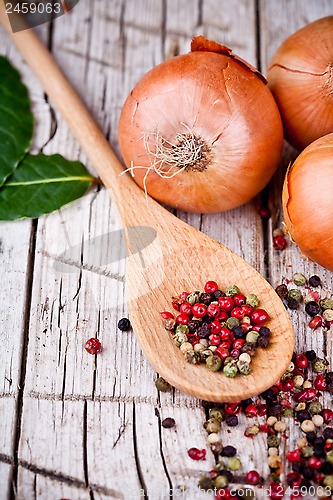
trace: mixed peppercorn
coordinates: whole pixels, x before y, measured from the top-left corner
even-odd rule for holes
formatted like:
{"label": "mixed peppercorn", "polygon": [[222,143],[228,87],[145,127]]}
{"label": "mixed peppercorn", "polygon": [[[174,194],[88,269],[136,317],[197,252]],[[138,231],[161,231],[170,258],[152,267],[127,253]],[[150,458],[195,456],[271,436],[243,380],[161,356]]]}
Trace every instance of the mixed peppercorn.
{"label": "mixed peppercorn", "polygon": [[204,291],[184,292],[179,296],[173,298],[172,305],[178,314],[174,314],[168,311],[161,312],[165,329],[171,333],[174,342],[184,355],[186,361],[192,364],[204,363],[210,371],[222,371],[228,377],[232,378],[239,374],[247,375],[251,372],[250,364],[257,347],[265,348],[269,345],[270,329],[263,324],[268,320],[268,314],[264,309],[258,308],[259,300],[255,294],[243,295],[237,285],[231,285],[223,292],[215,281],[208,281],[204,287]]}

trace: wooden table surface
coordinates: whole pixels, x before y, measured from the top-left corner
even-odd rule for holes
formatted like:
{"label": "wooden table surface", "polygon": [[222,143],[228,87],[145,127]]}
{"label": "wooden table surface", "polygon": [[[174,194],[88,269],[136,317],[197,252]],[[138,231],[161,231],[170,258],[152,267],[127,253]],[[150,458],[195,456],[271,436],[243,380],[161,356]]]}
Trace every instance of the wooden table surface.
{"label": "wooden table surface", "polygon": [[[103,188],[95,188],[79,201],[44,218],[0,224],[1,282],[1,370],[0,498],[35,499],[144,499],[158,500],[173,498],[204,499],[213,497],[198,491],[197,482],[201,474],[209,471],[215,464],[203,425],[206,417],[202,402],[175,390],[169,393],[158,393],[154,383],[157,376],[142,354],[133,332],[121,333],[116,327],[118,319],[128,314],[124,295],[124,274],[123,241],[118,230],[121,226],[111,199]],[[37,30],[82,96],[112,145],[117,150],[117,123],[122,105],[131,88],[145,72],[165,58],[188,51],[191,37],[200,34],[232,47],[234,51],[264,72],[275,49],[288,35],[307,23],[333,13],[333,0],[82,0],[72,12]],[[297,153],[286,145],[281,167],[266,192],[273,217],[264,225],[258,215],[259,199],[227,213],[211,215],[176,214],[182,219],[230,247],[270,280],[273,287],[296,272],[320,275],[327,289],[333,290],[333,274],[302,259],[297,248],[289,242],[286,250],[279,252],[272,248],[272,229],[281,226],[280,196],[284,167]],[[49,154],[58,152],[70,159],[80,159],[90,167],[85,155],[4,32],[0,29],[0,49],[19,69],[30,91],[36,122],[33,151]],[[252,440],[242,435],[249,421],[241,416],[239,426],[230,431],[224,426],[221,433],[223,445],[236,445],[245,470],[256,469],[268,479],[266,434],[262,433]],[[332,333],[308,330],[301,314],[292,312],[296,335],[296,350],[327,348],[328,358],[332,358]],[[85,341],[96,334],[105,348],[96,361],[82,349]],[[289,440],[280,451],[293,448],[302,431],[288,419]],[[207,448],[207,460],[195,462],[186,455],[190,447]],[[160,423],[167,416],[176,420],[176,428],[164,429]],[[264,489],[257,489],[257,498],[268,498]]]}

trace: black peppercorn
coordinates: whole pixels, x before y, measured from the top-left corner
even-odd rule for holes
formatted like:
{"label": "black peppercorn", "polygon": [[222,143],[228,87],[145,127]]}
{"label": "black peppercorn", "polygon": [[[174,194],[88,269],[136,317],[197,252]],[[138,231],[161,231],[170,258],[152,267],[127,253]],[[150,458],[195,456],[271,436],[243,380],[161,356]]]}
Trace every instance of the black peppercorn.
{"label": "black peppercorn", "polygon": [[235,338],[243,338],[245,335],[245,333],[242,327],[241,326],[237,326],[233,328],[233,333]]}
{"label": "black peppercorn", "polygon": [[327,392],[332,395],[333,393],[333,383],[331,382],[327,384],[326,389]]}
{"label": "black peppercorn", "polygon": [[197,333],[198,337],[201,338],[208,338],[211,333],[210,331],[207,327],[203,326],[202,326],[198,328]]}
{"label": "black peppercorn", "polygon": [[304,422],[302,421],[307,420],[311,419],[311,417],[310,413],[306,410],[301,410],[297,412],[296,413],[297,420],[300,422]]}
{"label": "black peppercorn", "polygon": [[286,285],[284,284],[280,284],[275,290],[279,297],[282,298],[286,298],[288,293],[288,289]]}
{"label": "black peppercorn", "polygon": [[313,448],[314,456],[318,458],[324,458],[326,456],[326,452],[325,451],[322,447],[318,446],[314,446]]}
{"label": "black peppercorn", "polygon": [[171,428],[175,426],[175,420],[169,416],[162,421],[162,427],[167,428]]}
{"label": "black peppercorn", "polygon": [[127,318],[123,318],[118,321],[118,329],[122,331],[127,331],[131,328],[131,324],[129,319]]}
{"label": "black peppercorn", "polygon": [[298,462],[293,462],[292,465],[292,471],[299,473],[301,470],[301,464]]}
{"label": "black peppercorn", "polygon": [[268,414],[269,416],[273,416],[277,417],[281,415],[282,413],[282,405],[278,404],[274,404],[273,406],[268,408]]}
{"label": "black peppercorn", "polygon": [[261,336],[268,337],[270,336],[270,332],[271,333],[269,328],[265,326],[262,326],[259,331],[259,333]]}
{"label": "black peppercorn", "polygon": [[309,278],[309,282],[310,286],[315,287],[317,287],[321,285],[321,278],[316,275],[314,275]]}
{"label": "black peppercorn", "polygon": [[315,432],[313,431],[306,433],[306,438],[308,442],[309,443],[313,443],[315,440],[317,436]]}
{"label": "black peppercorn", "polygon": [[231,471],[229,470],[223,470],[222,474],[220,475],[223,475],[227,478],[228,482],[228,483],[233,482],[234,477]]}
{"label": "black peppercorn", "polygon": [[297,301],[297,300],[292,298],[287,301],[288,308],[291,310],[297,310],[299,307],[299,301]]}
{"label": "black peppercorn", "polygon": [[325,475],[331,475],[333,471],[333,465],[329,462],[325,461],[327,462],[323,462],[322,466],[320,468],[320,472],[321,472]]}
{"label": "black peppercorn", "polygon": [[216,290],[213,294],[214,299],[217,300],[222,297],[226,295],[220,290]]}
{"label": "black peppercorn", "polygon": [[228,445],[223,448],[221,455],[225,457],[232,457],[236,455],[237,451],[233,446],[229,445]]}
{"label": "black peppercorn", "polygon": [[302,468],[301,472],[304,478],[308,479],[312,479],[314,476],[315,472],[312,468],[308,467],[303,467],[305,468]]}
{"label": "black peppercorn", "polygon": [[305,354],[306,358],[310,361],[314,361],[315,360],[317,356],[315,351],[313,350],[309,350],[305,352]]}
{"label": "black peppercorn", "polygon": [[213,298],[213,294],[209,292],[205,292],[201,294],[200,295],[200,303],[202,303],[206,305],[208,305],[212,302]]}
{"label": "black peppercorn", "polygon": [[253,404],[253,400],[250,398],[247,399],[243,400],[242,399],[241,404],[242,408],[245,408],[251,404]]}
{"label": "black peppercorn", "polygon": [[257,343],[258,347],[262,348],[266,348],[269,344],[270,342],[268,337],[262,337],[264,336],[260,337],[259,336]]}
{"label": "black peppercorn", "polygon": [[251,356],[252,355],[255,353],[255,344],[249,342],[245,342],[242,347],[241,349],[241,353],[247,353]]}
{"label": "black peppercorn", "polygon": [[318,446],[323,448],[325,445],[325,438],[324,438],[320,436],[317,436],[314,442],[315,447],[316,446]]}
{"label": "black peppercorn", "polygon": [[190,332],[192,333],[196,332],[199,327],[201,326],[201,322],[197,320],[190,320],[187,325],[189,329]]}
{"label": "black peppercorn", "polygon": [[305,307],[305,312],[306,310],[307,314],[313,317],[319,314],[320,312],[320,307],[318,303],[314,301],[311,301],[307,303]]}
{"label": "black peppercorn", "polygon": [[333,439],[333,428],[331,427],[325,427],[327,428],[323,431],[323,435],[325,439]]}
{"label": "black peppercorn", "polygon": [[238,417],[235,415],[228,415],[228,416],[225,421],[228,426],[233,427],[237,426],[238,424]]}
{"label": "black peppercorn", "polygon": [[327,372],[326,375],[326,382],[328,383],[332,383],[333,381],[333,372],[329,371],[331,372]]}

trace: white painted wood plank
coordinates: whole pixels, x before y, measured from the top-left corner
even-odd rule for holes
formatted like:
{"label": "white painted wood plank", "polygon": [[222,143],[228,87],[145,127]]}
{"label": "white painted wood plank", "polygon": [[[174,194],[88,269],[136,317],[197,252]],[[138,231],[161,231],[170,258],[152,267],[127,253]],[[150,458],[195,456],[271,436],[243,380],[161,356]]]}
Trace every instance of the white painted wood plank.
{"label": "white painted wood plank", "polygon": [[8,498],[10,490],[10,482],[11,476],[12,466],[6,463],[0,463],[0,474],[1,494],[3,499]]}

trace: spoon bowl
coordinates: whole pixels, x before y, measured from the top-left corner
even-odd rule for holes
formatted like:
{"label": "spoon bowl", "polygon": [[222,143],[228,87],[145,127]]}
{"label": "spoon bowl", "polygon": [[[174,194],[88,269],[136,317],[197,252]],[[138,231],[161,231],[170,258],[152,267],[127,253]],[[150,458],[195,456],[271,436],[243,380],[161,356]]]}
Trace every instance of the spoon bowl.
{"label": "spoon bowl", "polygon": [[[201,399],[219,402],[240,400],[260,393],[276,382],[287,368],[293,352],[294,336],[289,317],[279,297],[263,277],[241,258],[224,246],[179,220],[151,199],[146,200],[145,195],[128,174],[121,175],[123,167],[88,110],[58,66],[51,55],[31,29],[12,34],[5,11],[4,3],[0,2],[0,18],[21,53],[36,75],[57,110],[61,113],[97,171],[116,204],[125,227],[150,227],[158,235],[147,247],[144,240],[146,232],[138,230],[135,245],[140,251],[132,254],[127,260],[126,281],[132,325],[143,351],[152,365],[170,384],[191,395]],[[270,319],[267,323],[272,332],[271,343],[267,349],[258,349],[251,364],[252,372],[248,375],[238,375],[230,380],[221,372],[211,372],[204,366],[188,364],[180,351],[174,344],[169,333],[164,329],[159,312],[170,308],[171,297],[185,291],[202,290],[206,280],[215,280],[223,290],[229,285],[236,284],[244,294],[255,293],[260,299],[260,305],[268,312]]]}

